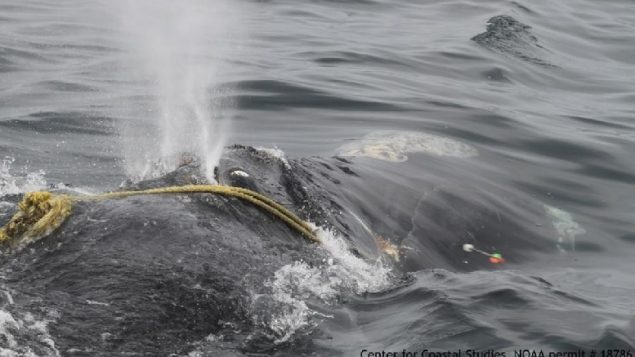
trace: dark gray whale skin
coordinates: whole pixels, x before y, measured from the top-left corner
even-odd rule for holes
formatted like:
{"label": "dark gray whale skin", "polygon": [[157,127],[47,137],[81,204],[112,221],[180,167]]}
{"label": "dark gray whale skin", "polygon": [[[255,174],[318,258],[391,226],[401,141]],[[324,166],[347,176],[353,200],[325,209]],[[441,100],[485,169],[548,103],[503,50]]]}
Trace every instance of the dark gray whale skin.
{"label": "dark gray whale skin", "polygon": [[[281,267],[299,260],[318,266],[327,257],[327,253],[263,211],[238,199],[206,194],[143,196],[75,204],[71,217],[54,233],[16,252],[8,252],[0,258],[0,282],[13,296],[12,303],[0,300],[0,308],[19,316],[30,313],[38,319],[50,321],[48,329],[61,355],[185,355],[209,334],[231,336],[229,343],[235,352],[268,351],[285,347],[274,345],[271,331],[255,323],[249,315],[249,293],[267,291],[263,283]],[[365,257],[376,258],[379,254],[374,235],[409,247],[396,266],[398,272],[440,267],[455,270],[471,270],[491,267],[485,259],[467,259],[460,246],[471,241],[485,248],[493,246],[503,249],[508,260],[521,261],[531,252],[546,252],[553,248],[548,232],[539,230],[532,224],[527,227],[519,224],[518,215],[534,215],[532,221],[546,219],[537,204],[523,202],[523,209],[509,209],[465,185],[457,190],[438,184],[431,177],[429,186],[415,189],[387,183],[395,163],[339,158],[313,158],[284,161],[249,147],[234,146],[227,149],[216,173],[220,183],[254,188],[282,203],[305,219],[337,232],[349,240],[351,249]],[[138,189],[197,183],[203,183],[196,164],[191,162],[160,178],[129,185],[123,189]],[[35,353],[49,350],[25,337]],[[247,172],[250,178],[230,174],[237,169]],[[358,218],[371,228],[371,232],[364,228]]]}
{"label": "dark gray whale skin", "polygon": [[531,26],[525,24],[508,15],[499,15],[491,18],[487,21],[486,31],[475,36],[471,40],[486,48],[500,53],[507,54],[528,62],[549,67],[554,67],[543,58],[548,52],[539,42],[537,37],[531,31]]}

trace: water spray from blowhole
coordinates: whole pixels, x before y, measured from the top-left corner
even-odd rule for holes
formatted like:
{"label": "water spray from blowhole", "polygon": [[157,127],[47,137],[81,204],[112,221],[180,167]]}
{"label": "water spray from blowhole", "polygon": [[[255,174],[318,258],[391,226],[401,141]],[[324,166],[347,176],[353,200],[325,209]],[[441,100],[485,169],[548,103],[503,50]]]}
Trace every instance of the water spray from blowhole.
{"label": "water spray from blowhole", "polygon": [[146,179],[164,174],[177,168],[185,155],[198,157],[202,172],[209,182],[214,182],[214,169],[217,165],[229,135],[231,108],[218,99],[223,95],[222,76],[235,47],[236,39],[243,29],[239,28],[237,18],[240,13],[236,4],[225,0],[143,0],[129,1],[121,0],[117,5],[121,38],[125,51],[121,58],[122,74],[132,82],[126,80],[129,114],[122,129],[123,147],[126,170],[129,176],[136,179]]}

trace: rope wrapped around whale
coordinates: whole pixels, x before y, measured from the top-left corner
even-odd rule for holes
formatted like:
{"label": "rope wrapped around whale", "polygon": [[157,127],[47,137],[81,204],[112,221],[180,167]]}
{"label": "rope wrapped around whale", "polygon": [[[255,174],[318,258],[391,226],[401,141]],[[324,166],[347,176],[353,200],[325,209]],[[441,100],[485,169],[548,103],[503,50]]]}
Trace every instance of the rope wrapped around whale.
{"label": "rope wrapped around whale", "polygon": [[248,189],[238,187],[218,185],[186,185],[184,186],[174,186],[134,191],[117,191],[91,196],[81,196],[59,195],[44,191],[26,193],[18,206],[18,210],[4,227],[0,228],[0,246],[10,245],[14,246],[28,239],[35,239],[50,234],[62,224],[71,213],[73,202],[107,199],[114,199],[140,195],[169,194],[207,193],[224,195],[230,197],[235,197],[252,204],[286,223],[290,227],[298,232],[310,241],[320,243],[320,239],[313,233],[313,229],[308,224],[282,205],[259,193]]}

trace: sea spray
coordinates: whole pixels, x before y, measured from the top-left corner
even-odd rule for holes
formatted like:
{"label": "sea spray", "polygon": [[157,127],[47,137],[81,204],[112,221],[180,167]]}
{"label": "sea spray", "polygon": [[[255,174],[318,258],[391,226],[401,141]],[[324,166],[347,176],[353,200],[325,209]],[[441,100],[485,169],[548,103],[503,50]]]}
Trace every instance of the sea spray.
{"label": "sea spray", "polygon": [[184,153],[193,154],[199,157],[206,177],[213,182],[213,170],[219,159],[229,131],[229,121],[225,106],[218,104],[222,71],[235,46],[236,40],[243,30],[238,19],[240,12],[237,3],[223,0],[144,0],[128,1],[122,0],[115,3],[121,39],[125,52],[121,58],[122,77],[132,77],[139,93],[130,93],[129,112],[143,117],[126,120],[122,132],[124,156],[128,175],[140,179],[160,175],[177,167]]}
{"label": "sea spray", "polygon": [[47,184],[44,170],[31,171],[25,166],[20,170],[16,170],[12,167],[15,161],[15,158],[7,156],[0,161],[0,196],[20,194],[25,192],[42,190],[47,188]]}

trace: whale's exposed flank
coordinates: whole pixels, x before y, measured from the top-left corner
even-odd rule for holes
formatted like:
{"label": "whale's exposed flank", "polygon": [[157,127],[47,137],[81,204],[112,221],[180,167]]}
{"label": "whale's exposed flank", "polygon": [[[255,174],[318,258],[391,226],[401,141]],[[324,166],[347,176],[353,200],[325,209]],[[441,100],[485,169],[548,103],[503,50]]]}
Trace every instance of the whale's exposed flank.
{"label": "whale's exposed flank", "polygon": [[[185,354],[198,349],[203,342],[206,351],[265,352],[312,334],[330,316],[321,312],[351,298],[390,288],[404,279],[402,273],[429,268],[461,270],[492,268],[486,257],[467,253],[461,248],[468,243],[485,250],[500,252],[514,265],[538,255],[557,252],[554,242],[561,228],[570,233],[571,225],[553,225],[542,204],[526,196],[502,191],[484,192],[470,176],[457,176],[461,185],[453,185],[442,174],[417,177],[425,186],[400,187],[391,180],[396,163],[379,160],[352,161],[342,157],[285,159],[266,151],[238,145],[227,148],[214,175],[224,185],[244,186],[278,201],[299,217],[314,224],[321,244],[308,243],[300,234],[270,214],[238,198],[206,193],[132,196],[111,200],[74,201],[73,212],[55,232],[25,248],[0,257],[0,291],[10,292],[11,299],[0,300],[0,310],[7,314],[0,325],[11,339],[27,341],[43,355],[53,351],[76,351],[83,353],[122,354],[137,351],[153,354]],[[172,172],[156,179],[125,185],[122,190],[140,190],[205,183],[196,160],[189,160]],[[380,139],[394,138],[403,141],[390,149],[412,149],[456,153],[476,153],[460,143],[423,135],[384,134]],[[351,201],[364,194],[367,204],[362,211],[353,211]],[[31,325],[27,321],[42,325],[41,336],[34,338],[32,329],[14,327]],[[383,187],[390,195],[381,192],[365,191],[369,187]],[[435,154],[427,160],[442,158]],[[48,346],[44,340],[56,341]]]}

